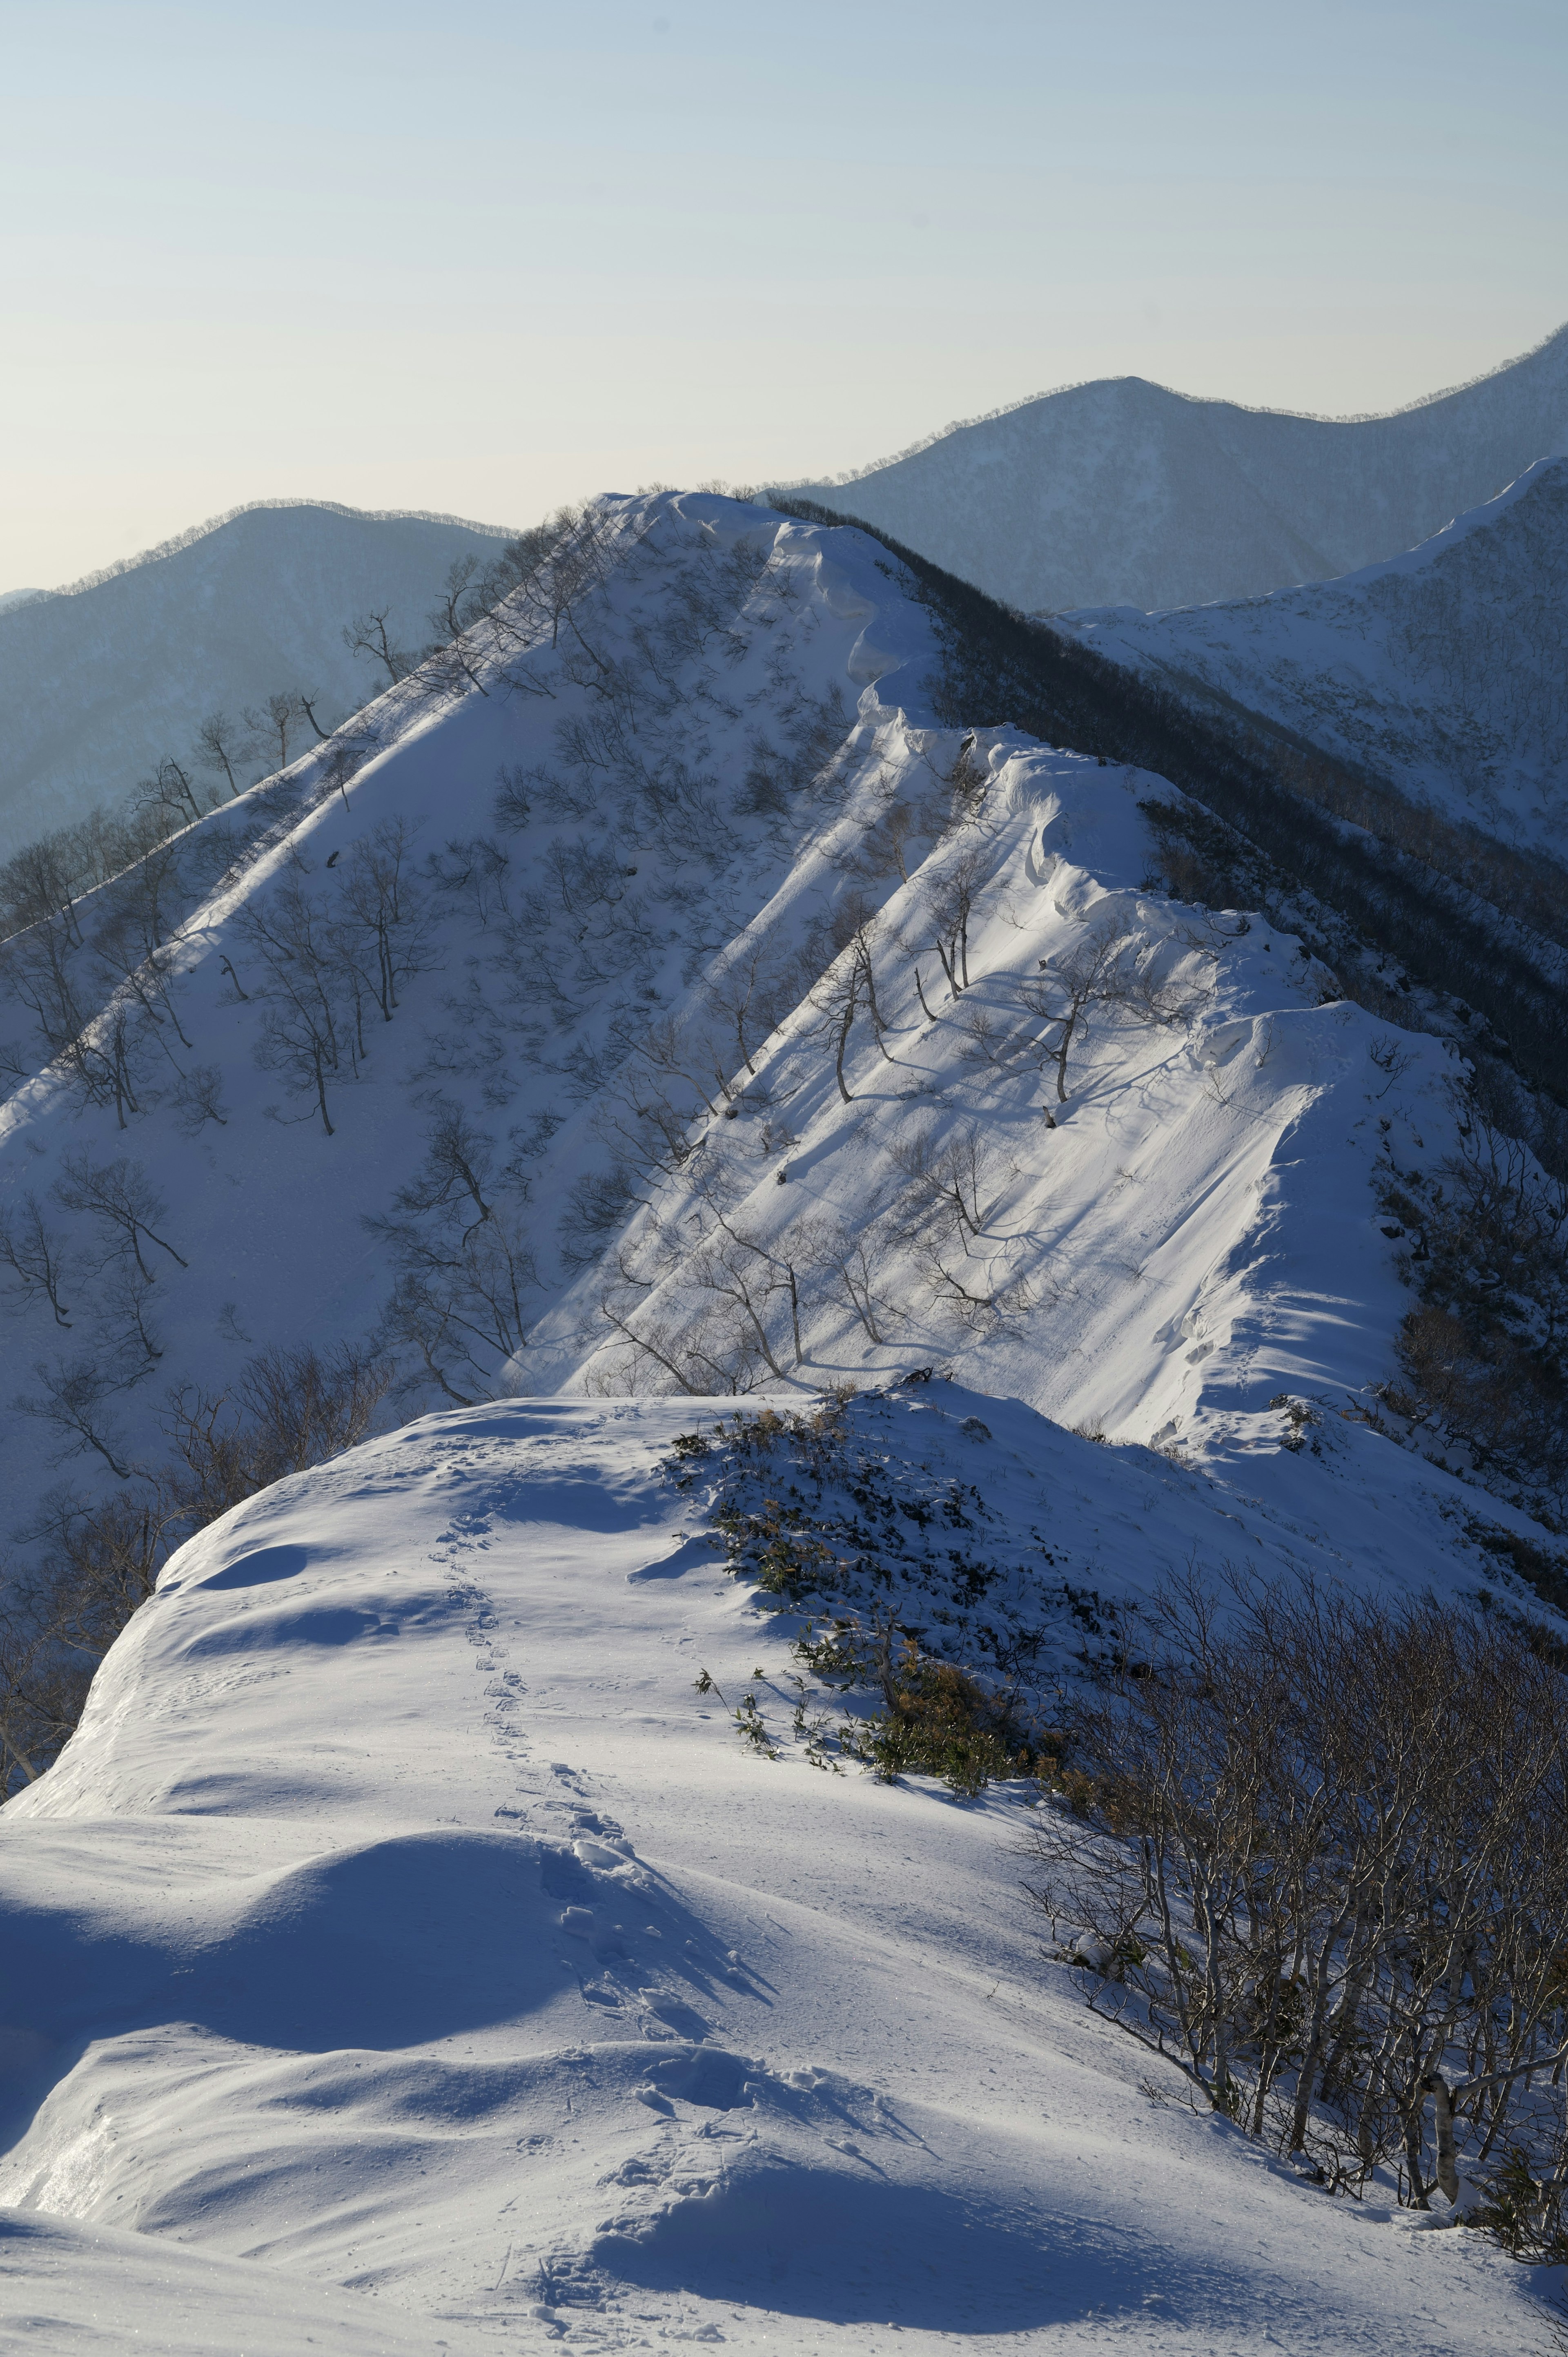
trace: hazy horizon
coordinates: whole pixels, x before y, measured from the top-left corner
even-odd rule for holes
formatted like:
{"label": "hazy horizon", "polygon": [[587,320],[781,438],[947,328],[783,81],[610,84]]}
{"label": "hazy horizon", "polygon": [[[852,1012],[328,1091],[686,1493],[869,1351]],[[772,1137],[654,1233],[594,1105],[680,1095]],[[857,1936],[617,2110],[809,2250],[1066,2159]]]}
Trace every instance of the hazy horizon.
{"label": "hazy horizon", "polygon": [[260,16],[66,2],[47,16],[5,7],[13,99],[1,183],[10,334],[0,355],[0,590],[63,585],[247,501],[280,496],[527,522],[563,500],[646,482],[808,479],[865,467],[944,426],[1062,383],[1136,373],[1190,393],[1331,415],[1391,410],[1499,366],[1568,318],[1568,149],[1559,136],[1568,20],[1533,1],[1412,10],[1316,0],[1277,23],[1213,0],[1176,17],[1142,0],[1107,19],[1008,0],[971,12],[959,37],[934,5],[865,6],[847,19],[811,0],[783,22],[717,8],[590,5],[572,17],[481,0],[449,38],[403,0],[286,1]]}

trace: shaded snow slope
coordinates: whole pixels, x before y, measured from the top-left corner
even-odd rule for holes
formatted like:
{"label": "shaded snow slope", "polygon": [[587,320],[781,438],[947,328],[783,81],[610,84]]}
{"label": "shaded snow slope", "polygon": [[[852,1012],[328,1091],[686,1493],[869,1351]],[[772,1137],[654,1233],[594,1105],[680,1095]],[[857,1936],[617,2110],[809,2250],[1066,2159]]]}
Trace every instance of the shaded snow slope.
{"label": "shaded snow slope", "polygon": [[[170,1383],[227,1391],[254,1350],[362,1339],[389,1310],[412,1238],[424,1289],[393,1331],[418,1399],[798,1386],[928,1363],[1112,1437],[1178,1445],[1246,1487],[1300,1480],[1285,1394],[1339,1422],[1372,1408],[1409,1297],[1375,1190],[1380,1171],[1431,1167],[1454,1148],[1451,1052],[1369,1018],[1293,940],[1236,912],[1211,918],[1162,897],[1138,801],[1161,781],[1044,748],[1011,730],[940,727],[926,702],[929,625],[871,543],[713,498],[667,495],[604,505],[611,562],[571,624],[593,661],[542,641],[505,681],[450,701],[410,682],[363,716],[382,748],[343,784],[326,748],[266,797],[267,833],[171,931],[155,993],[143,968],[100,1018],[90,1079],[56,1059],[0,1109],[0,1207],[25,1221],[30,1198],[57,1241],[62,1311],[10,1286],[4,1430],[10,1530],[52,1482],[90,1488],[155,1459]],[[58,966],[91,981],[109,888],[12,960],[12,1024]],[[1084,1011],[1061,1085],[1050,1054],[1063,976],[1107,942],[1127,990]],[[82,1160],[97,1172],[125,1163],[154,1200],[139,1244],[82,1201]],[[512,1294],[479,1304],[446,1284],[473,1235],[512,1238]],[[290,995],[304,972],[336,1026],[317,1092]],[[430,1179],[429,1140],[458,1118],[483,1180]],[[856,923],[876,993],[836,1046]],[[233,839],[210,820],[183,838],[189,876],[230,859]],[[952,992],[936,949],[958,894],[971,911]],[[398,975],[382,1012],[377,941]],[[115,1057],[132,1072],[131,1103],[113,1101]],[[369,1230],[403,1195],[399,1233]],[[374,896],[397,866],[395,918]],[[189,1093],[207,1073],[212,1119]]]}
{"label": "shaded snow slope", "polygon": [[1079,612],[1060,620],[1101,653],[1133,667],[1188,697],[1219,696],[1263,715],[1444,811],[1517,842],[1541,842],[1561,855],[1568,848],[1568,458],[1539,461],[1505,491],[1402,556],[1336,580],[1255,599],[1147,615],[1128,610]]}
{"label": "shaded snow slope", "polygon": [[921,449],[837,483],[796,487],[836,510],[860,517],[998,597],[1032,612],[1126,602],[1145,610],[1258,595],[1289,584],[1331,577],[1406,548],[1498,491],[1539,458],[1568,449],[1568,327],[1532,351],[1478,382],[1390,416],[1338,421],[1260,411],[1182,395],[1137,378],[1101,381],[1053,393],[992,418],[951,428]]}
{"label": "shaded snow slope", "polygon": [[[1150,2056],[1088,2012],[1040,1944],[1018,1886],[1026,1792],[1006,1787],[969,1806],[929,1786],[815,1773],[789,1739],[789,1630],[691,1545],[692,1503],[657,1471],[673,1438],[728,1402],[507,1403],[429,1419],[252,1501],[188,1544],[103,1666],[81,1727],[56,1769],[0,1817],[0,1903],[5,1921],[4,2299],[36,2351],[192,2346],[191,2302],[218,2346],[251,2352],[652,2346],[673,2341],[828,2352],[970,2349],[1500,2352],[1532,2345],[1540,2317],[1530,2275],[1471,2235],[1433,2233],[1379,2202],[1330,2204],[1219,2121],[1149,2102]],[[983,1494],[1026,1583],[1069,1573],[1125,1594],[1232,1527],[1208,1485],[1146,1452],[1097,1448],[1010,1405],[934,1383],[854,1409],[868,1437]],[[730,1700],[748,1690],[785,1743],[777,1761],[748,1752],[700,1671]],[[1281,1524],[1245,1532],[1260,1568],[1315,1558]]]}
{"label": "shaded snow slope", "polygon": [[0,856],[131,791],[168,754],[187,763],[202,720],[296,690],[319,695],[322,718],[336,721],[376,693],[377,679],[342,643],[343,625],[370,608],[390,607],[394,635],[417,650],[429,636],[425,619],[453,560],[471,553],[488,563],[503,537],[499,528],[415,515],[379,515],[304,502],[249,508],[180,543],[76,587],[0,601],[0,705],[7,719],[0,771]]}

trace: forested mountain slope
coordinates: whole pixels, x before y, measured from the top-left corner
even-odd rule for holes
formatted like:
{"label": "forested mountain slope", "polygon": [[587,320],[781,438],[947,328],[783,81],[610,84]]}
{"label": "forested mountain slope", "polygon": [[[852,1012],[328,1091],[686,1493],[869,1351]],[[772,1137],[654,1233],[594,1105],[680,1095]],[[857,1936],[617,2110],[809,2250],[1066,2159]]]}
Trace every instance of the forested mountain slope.
{"label": "forested mountain slope", "polygon": [[[380,515],[305,501],[250,507],[132,563],[61,591],[35,593],[0,609],[0,707],[6,718],[0,760],[0,858],[101,804],[114,804],[170,755],[192,769],[200,724],[218,711],[237,724],[244,708],[303,690],[329,728],[387,683],[343,645],[343,626],[372,608],[387,610],[393,641],[420,650],[430,636],[426,617],[454,561],[470,554],[488,564],[505,536],[501,529],[423,515]],[[279,764],[276,739],[263,735],[252,759],[236,762],[246,782]],[[310,740],[307,722],[295,718],[293,751]],[[257,733],[235,727],[236,747]]]}
{"label": "forested mountain slope", "polygon": [[1498,492],[1539,458],[1568,449],[1568,327],[1529,353],[1473,383],[1388,416],[1330,421],[1186,396],[1137,378],[1101,381],[1060,391],[975,423],[954,426],[910,453],[829,484],[798,487],[802,494],[873,523],[990,594],[1029,612],[1127,603],[1145,610],[1257,596],[1290,584],[1326,580],[1409,548]]}
{"label": "forested mountain slope", "polygon": [[1061,619],[1086,644],[1212,709],[1240,705],[1463,822],[1519,843],[1568,854],[1568,458],[1540,461],[1506,491],[1403,555],[1337,580],[1251,600],[1146,615],[1128,610],[1090,611]]}

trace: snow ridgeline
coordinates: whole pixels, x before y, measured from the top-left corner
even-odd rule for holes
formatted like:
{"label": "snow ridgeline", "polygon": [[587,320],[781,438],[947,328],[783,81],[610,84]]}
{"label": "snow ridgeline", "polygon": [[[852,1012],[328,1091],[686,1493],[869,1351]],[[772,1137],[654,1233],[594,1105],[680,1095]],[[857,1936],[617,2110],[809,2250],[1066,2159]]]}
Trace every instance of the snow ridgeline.
{"label": "snow ridgeline", "polygon": [[[833,2351],[1080,2349],[1515,2352],[1539,2329],[1529,2274],[1473,2235],[1433,2234],[1385,2203],[1330,2203],[1224,2123],[1147,2098],[1148,2055],[1085,2009],[1019,1891],[1027,1787],[961,1807],[930,1788],[814,1773],[790,1735],[793,1628],[693,1544],[692,1499],[662,1471],[678,1437],[734,1408],[730,1401],[505,1402],[430,1418],[255,1499],[188,1544],[113,1652],[59,1766],[0,1817],[0,1900],[7,1953],[6,2135],[0,2176],[9,2311],[42,2352],[131,2345],[273,2352],[648,2346],[673,2341]],[[851,1409],[866,1446],[985,1503],[1027,1589],[1042,1526],[1059,1570],[1125,1597],[1187,1557],[1242,1546],[1263,1572],[1334,1567],[1332,1552],[1146,1451],[1110,1449],[939,1381]],[[755,1696],[782,1755],[760,1759],[700,1677]]]}
{"label": "snow ridgeline", "polygon": [[[1449,1053],[1330,997],[1331,977],[1265,922],[1179,906],[1159,890],[1141,803],[1162,781],[1048,749],[981,714],[946,727],[928,702],[929,619],[874,544],[712,497],[607,501],[466,656],[390,693],[346,737],[12,952],[12,1036],[38,1045],[0,1120],[0,1185],[18,1238],[5,1338],[19,1385],[4,1435],[15,1527],[51,1483],[138,1489],[171,1383],[230,1390],[254,1349],[386,1335],[427,1402],[467,1402],[253,1499],[189,1542],[109,1657],[61,1761],[0,1819],[11,1975],[6,2173],[19,2278],[63,2350],[113,2297],[122,2338],[176,2307],[247,2319],[245,2347],[296,2347],[301,2276],[324,2287],[314,2339],[350,2350],[367,2293],[387,2347],[694,2337],[877,2350],[915,2331],[1055,2345],[1367,2347],[1518,2348],[1529,2281],[1488,2251],[1311,2194],[1219,2125],[1147,2107],[1137,2051],[1084,2015],[1019,1899],[1019,1791],[964,1807],[928,1787],[814,1774],[794,1733],[789,1629],[713,1571],[691,1500],[659,1471],[680,1436],[736,1410],[930,1366],[958,1374],[854,1407],[868,1451],[984,1501],[988,1611],[912,1559],[900,1609],[977,1663],[1035,1634],[1047,1672],[1077,1641],[1071,1595],[1121,1598],[1191,1558],[1456,1597],[1508,1585],[1487,1544],[1531,1526],[1369,1424],[1408,1295],[1379,1178],[1437,1168],[1455,1143]],[[754,1704],[781,1758],[746,1745],[700,1675]],[[85,1019],[48,1054],[59,985]]]}
{"label": "snow ridgeline", "polygon": [[1248,600],[1145,614],[1128,609],[1090,610],[1056,618],[1102,655],[1135,669],[1187,697],[1262,715],[1446,814],[1520,845],[1539,844],[1561,859],[1568,848],[1568,647],[1561,620],[1568,590],[1568,458],[1540,459],[1506,490],[1403,554],[1337,579]]}
{"label": "snow ridgeline", "polygon": [[1561,328],[1532,350],[1474,382],[1390,415],[1331,421],[1184,395],[1133,376],[1077,385],[948,430],[925,446],[834,483],[788,487],[872,525],[1019,609],[1039,613],[1126,602],[1149,610],[1263,595],[1290,583],[1319,582],[1385,558],[1435,532],[1453,515],[1490,499],[1540,458],[1568,450],[1568,328]]}
{"label": "snow ridgeline", "polygon": [[272,789],[248,849],[216,818],[178,837],[156,892],[139,873],[10,947],[5,978],[24,1080],[0,1114],[0,1202],[20,1234],[35,1207],[53,1260],[10,1270],[8,1354],[25,1375],[3,1410],[14,1528],[50,1481],[101,1483],[156,1459],[168,1384],[226,1392],[256,1349],[386,1337],[425,1405],[521,1392],[811,1387],[924,1362],[1112,1436],[1179,1444],[1219,1470],[1296,1481],[1286,1394],[1339,1411],[1391,1372],[1391,1338],[1409,1302],[1373,1192],[1380,1172],[1434,1167],[1453,1146],[1450,1054],[1325,998],[1333,978],[1265,923],[1186,909],[1159,894],[1141,800],[1162,781],[1046,748],[1004,728],[940,727],[923,699],[933,651],[926,617],[875,544],[714,497],[603,501],[575,551],[453,671],[405,683]]}

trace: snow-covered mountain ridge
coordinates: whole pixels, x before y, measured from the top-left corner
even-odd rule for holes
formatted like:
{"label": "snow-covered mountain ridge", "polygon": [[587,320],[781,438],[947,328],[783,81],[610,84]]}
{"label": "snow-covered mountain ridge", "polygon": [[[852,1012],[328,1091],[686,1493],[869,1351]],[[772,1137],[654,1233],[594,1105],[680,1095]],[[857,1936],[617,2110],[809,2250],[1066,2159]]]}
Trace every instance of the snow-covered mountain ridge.
{"label": "snow-covered mountain ridge", "polygon": [[1006,602],[1036,613],[1127,603],[1146,610],[1257,596],[1293,583],[1320,581],[1382,559],[1433,534],[1451,518],[1493,497],[1539,458],[1568,449],[1568,327],[1481,380],[1388,416],[1340,421],[1255,410],[1186,396],[1133,377],[1075,386],[945,433],[910,453],[832,483],[797,488],[842,512],[862,518]]}
{"label": "snow-covered mountain ridge", "polygon": [[[35,1372],[8,1411],[18,1520],[40,1444],[69,1478],[145,1461],[170,1374],[221,1394],[253,1348],[361,1337],[381,1316],[433,1395],[818,1382],[933,1357],[1067,1421],[1230,1455],[1276,1448],[1282,1391],[1363,1392],[1389,1372],[1391,1333],[1408,1304],[1373,1193],[1382,1161],[1439,1159],[1452,1133],[1449,1055],[1432,1039],[1405,1039],[1386,1073],[1387,1028],[1344,1001],[1294,941],[1151,893],[1154,845],[1137,802],[1160,783],[1009,733],[939,727],[924,702],[929,626],[866,544],[721,500],[664,497],[607,506],[606,567],[570,622],[589,655],[541,647],[520,657],[525,687],[446,698],[409,682],[366,716],[381,744],[353,776],[326,747],[263,796],[272,833],[204,901],[198,857],[231,858],[235,837],[209,820],[178,839],[193,884],[182,913],[166,877],[165,934],[77,1049],[51,1060],[35,1013],[34,1071],[0,1114],[5,1204],[58,1233],[69,1327],[38,1283],[12,1286],[15,1361]],[[139,952],[149,911],[107,893],[11,951],[15,1017],[48,1002],[50,975],[104,973],[96,925]],[[117,1167],[149,1190],[163,1249],[130,1252],[90,1173]],[[1086,954],[1104,967],[1058,1072],[1058,1012]]]}
{"label": "snow-covered mountain ridge", "polygon": [[[1530,2331],[1530,2278],[1485,2245],[1308,2190],[1221,2124],[1149,2105],[1137,2050],[1087,2017],[1019,1895],[1023,1800],[815,1772],[796,1731],[790,1625],[715,1569],[705,1499],[663,1469],[679,1438],[742,1406],[788,1411],[856,1382],[878,1393],[844,1410],[866,1451],[948,1488],[1005,1580],[909,1573],[898,1609],[983,1670],[986,1633],[1042,1634],[1047,1671],[1077,1643],[1072,1598],[1127,1598],[1184,1564],[1337,1577],[1375,1594],[1532,1599],[1503,1558],[1551,1544],[1507,1500],[1395,1443],[1377,1386],[1394,1372],[1414,1238],[1380,1198],[1439,1174],[1464,1126],[1452,1047],[1372,1017],[1266,919],[1172,899],[1144,804],[1167,784],[950,706],[933,611],[875,542],[714,496],[601,500],[489,623],[292,769],[4,952],[14,1092],[0,1112],[0,1206],[7,1214],[7,1524],[38,1527],[49,1487],[145,1503],[176,1413],[223,1415],[258,1349],[360,1342],[374,1327],[432,1415],[248,1501],[188,1541],[111,1652],[61,1759],[0,1816],[0,1899],[9,1920],[7,2244],[42,2347],[75,2348],[102,2298],[139,2331],[163,2296],[245,2324],[259,2351],[299,2345],[299,2277],[322,2285],[318,2345],[357,2348],[353,2295],[388,2317],[384,2346],[725,2340],[862,2350],[961,2331],[979,2348],[1094,2346],[1517,2349]],[[776,1760],[730,1717],[748,1691]]]}
{"label": "snow-covered mountain ridge", "polygon": [[1102,654],[1140,670],[1185,695],[1222,700],[1269,718],[1457,818],[1519,844],[1539,843],[1562,856],[1568,840],[1568,760],[1563,750],[1568,715],[1568,458],[1541,459],[1496,499],[1459,518],[1414,550],[1339,579],[1245,601],[1147,615],[1133,610],[1086,611],[1058,619]]}
{"label": "snow-covered mountain ridge", "polygon": [[[649,2347],[670,2340],[837,2351],[1054,2349],[1511,2352],[1528,2344],[1538,2313],[1528,2274],[1473,2236],[1426,2233],[1385,2204],[1330,2203],[1221,2122],[1148,2100],[1146,2056],[1084,2008],[1061,1964],[1046,1964],[1019,1885],[1026,1787],[962,1807],[927,1787],[815,1773],[795,1741],[789,1627],[692,1545],[692,1501],[659,1469],[675,1437],[732,1402],[497,1403],[426,1420],[254,1500],[185,1547],[103,1669],[83,1724],[59,1767],[0,1818],[8,1975],[6,2262],[36,2348],[203,2344],[165,2305],[199,2298],[214,2333],[241,2312],[250,2357],[301,2347],[301,2286],[322,2292],[304,2336],[317,2348]],[[940,1382],[856,1408],[869,1437],[979,1490],[1020,1544],[1036,1523],[1061,1562],[1124,1594],[1230,1528],[1203,1482],[1146,1452],[1110,1450]],[[775,1760],[739,1739],[725,1705],[749,1691],[782,1749]],[[1312,1556],[1249,1516],[1236,1534],[1271,1569]]]}
{"label": "snow-covered mountain ridge", "polygon": [[[0,856],[127,794],[170,754],[189,767],[198,729],[212,712],[239,713],[275,693],[314,694],[327,724],[360,706],[382,683],[343,646],[343,626],[371,607],[389,609],[393,635],[423,646],[427,616],[453,561],[472,554],[489,563],[506,535],[501,528],[437,517],[378,515],[304,501],[245,508],[142,558],[59,591],[28,593],[0,609],[0,701],[7,718],[0,772]],[[309,733],[299,720],[296,744]]]}

